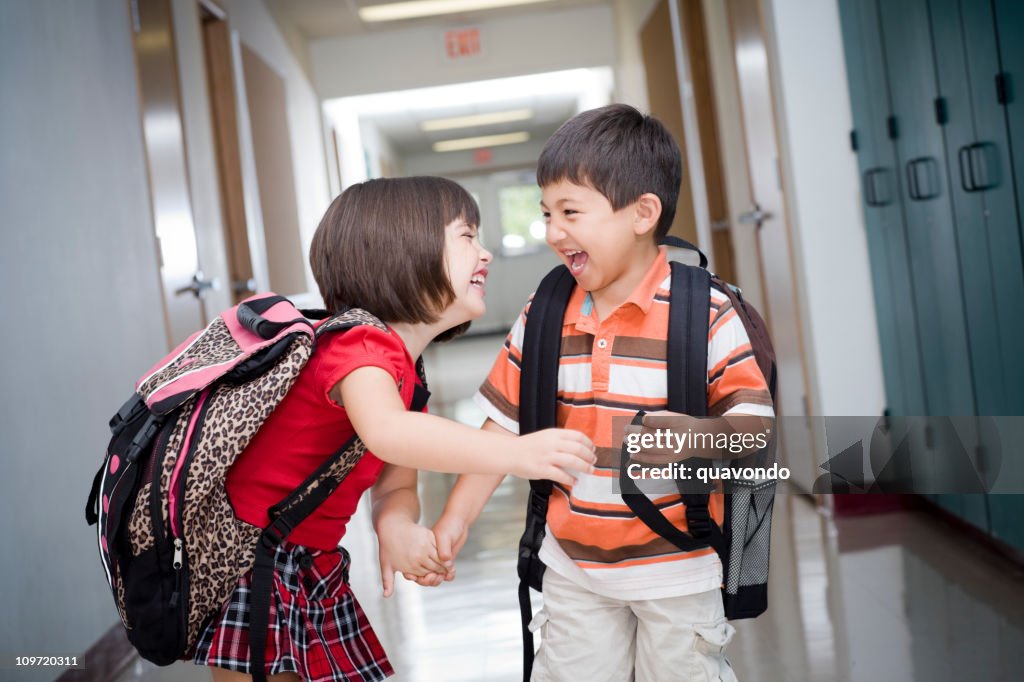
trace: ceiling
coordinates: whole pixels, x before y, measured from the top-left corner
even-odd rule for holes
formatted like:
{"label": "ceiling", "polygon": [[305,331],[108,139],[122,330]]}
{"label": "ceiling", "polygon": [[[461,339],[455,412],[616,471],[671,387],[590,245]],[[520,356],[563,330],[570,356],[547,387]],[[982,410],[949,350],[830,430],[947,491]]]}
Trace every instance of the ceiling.
{"label": "ceiling", "polygon": [[[552,95],[511,99],[500,103],[450,105],[427,112],[412,110],[373,114],[372,119],[379,131],[390,141],[395,152],[403,157],[430,152],[432,143],[442,140],[515,132],[525,130],[530,132],[532,139],[546,139],[562,123],[576,113],[577,98],[571,95]],[[528,120],[429,132],[420,131],[420,122],[424,120],[504,111],[525,108],[533,110],[533,117]]]}
{"label": "ceiling", "polygon": [[526,13],[597,4],[607,4],[609,0],[548,0],[529,5],[406,20],[372,23],[365,23],[358,17],[358,9],[375,5],[393,4],[396,0],[263,0],[276,20],[294,28],[307,40],[391,30],[413,26],[467,23]]}
{"label": "ceiling", "polygon": [[[389,95],[373,95],[355,98],[350,103],[361,120],[376,127],[399,157],[430,153],[435,141],[522,131],[528,131],[532,140],[545,140],[565,121],[578,111],[580,101],[585,101],[603,88],[607,92],[611,87],[598,84],[589,74],[575,73],[566,78],[538,76],[534,81],[514,79],[432,88]],[[486,20],[500,27],[501,18],[529,13],[540,13],[580,6],[608,4],[609,0],[550,0],[519,6],[390,22],[365,23],[358,17],[358,8],[372,5],[390,4],[396,0],[263,0],[284,33],[306,43],[325,38],[372,34],[417,26],[450,26]],[[521,109],[532,109],[533,115],[530,120],[423,133],[419,125],[426,120]]]}

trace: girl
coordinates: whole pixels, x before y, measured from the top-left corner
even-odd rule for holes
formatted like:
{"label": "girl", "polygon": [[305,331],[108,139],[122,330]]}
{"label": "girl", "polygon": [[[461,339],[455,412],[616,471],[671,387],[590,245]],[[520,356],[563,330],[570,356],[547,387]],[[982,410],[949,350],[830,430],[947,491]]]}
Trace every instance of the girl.
{"label": "girl", "polygon": [[[522,438],[495,435],[424,413],[408,411],[418,378],[415,361],[433,339],[455,337],[485,312],[484,290],[491,254],[478,242],[478,206],[461,186],[440,178],[420,177],[369,181],[349,188],[331,204],[314,235],[309,258],[327,309],[364,308],[386,323],[386,331],[368,325],[325,336],[293,387],[230,470],[225,485],[238,517],[261,528],[269,523],[267,508],[285,496],[355,432],[369,449],[335,493],[308,519],[296,527],[277,554],[264,668],[270,680],[381,680],[394,673],[378,640],[346,582],[350,558],[338,544],[364,490],[371,488],[381,548],[385,595],[390,593],[395,570],[412,576],[451,575],[451,567],[438,560],[432,532],[415,524],[419,514],[415,468],[451,473],[507,474],[572,483],[569,471],[590,471],[595,458],[592,443],[579,432],[553,429]],[[242,577],[231,597],[200,637],[193,661],[213,667],[214,682],[250,679],[248,639],[250,573]]]}

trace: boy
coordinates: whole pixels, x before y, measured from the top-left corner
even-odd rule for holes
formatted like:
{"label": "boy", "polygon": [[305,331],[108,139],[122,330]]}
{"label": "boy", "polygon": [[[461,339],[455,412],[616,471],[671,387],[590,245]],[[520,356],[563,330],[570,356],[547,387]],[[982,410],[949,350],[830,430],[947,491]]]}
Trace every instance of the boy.
{"label": "boy", "polygon": [[[534,681],[609,680],[736,679],[723,653],[735,630],[725,620],[721,595],[722,565],[712,548],[684,553],[649,529],[613,491],[622,433],[613,433],[612,418],[667,409],[666,348],[670,267],[658,243],[672,224],[681,178],[681,155],[669,132],[656,120],[620,103],[582,113],[564,124],[545,145],[537,166],[548,241],[577,281],[563,321],[558,381],[558,426],[586,433],[597,447],[598,460],[593,474],[580,474],[572,487],[556,484],[549,500],[546,534],[539,555],[547,568],[543,582],[544,605],[530,626],[543,634],[531,676]],[[722,292],[712,288],[708,350],[708,415],[773,416],[771,396],[750,352],[749,337]],[[475,399],[488,416],[484,429],[518,434],[519,367],[528,303]],[[461,476],[434,530],[442,560],[451,561],[465,541],[467,530],[502,479],[493,476]],[[679,496],[657,497],[662,513],[678,527],[685,529],[685,509]],[[718,524],[722,522],[722,496],[713,494],[709,507]]]}

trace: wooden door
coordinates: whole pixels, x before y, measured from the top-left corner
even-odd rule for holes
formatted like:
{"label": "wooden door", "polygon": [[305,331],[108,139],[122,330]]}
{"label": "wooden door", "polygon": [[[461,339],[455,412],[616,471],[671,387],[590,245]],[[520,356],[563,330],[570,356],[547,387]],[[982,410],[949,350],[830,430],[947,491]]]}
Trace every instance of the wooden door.
{"label": "wooden door", "polygon": [[201,0],[200,5],[204,59],[211,110],[212,127],[214,132],[218,179],[227,251],[231,294],[235,304],[257,291],[250,250],[242,175],[236,94],[235,71],[229,27],[226,12],[211,0]]}
{"label": "wooden door", "polygon": [[254,51],[243,44],[241,50],[247,102],[252,138],[270,288],[280,295],[292,295],[306,292],[308,288],[304,267],[305,259],[301,242],[291,142],[286,105],[287,101],[284,79]]}

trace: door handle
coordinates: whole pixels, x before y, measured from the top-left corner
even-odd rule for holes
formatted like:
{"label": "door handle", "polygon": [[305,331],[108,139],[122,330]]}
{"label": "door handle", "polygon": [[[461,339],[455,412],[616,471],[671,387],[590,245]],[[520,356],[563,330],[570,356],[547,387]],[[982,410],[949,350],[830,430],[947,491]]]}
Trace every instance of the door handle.
{"label": "door handle", "polygon": [[769,212],[763,211],[758,203],[753,204],[752,210],[742,214],[738,218],[738,222],[746,224],[753,224],[755,227],[760,228],[765,220],[770,219],[773,215]]}
{"label": "door handle", "polygon": [[256,293],[257,289],[257,284],[255,278],[250,278],[246,280],[237,280],[232,282],[232,291],[236,294]]}
{"label": "door handle", "polygon": [[189,284],[175,290],[175,295],[178,296],[190,293],[197,298],[203,298],[207,290],[213,289],[217,288],[218,284],[216,279],[205,280],[202,271],[197,271],[193,276]]}

